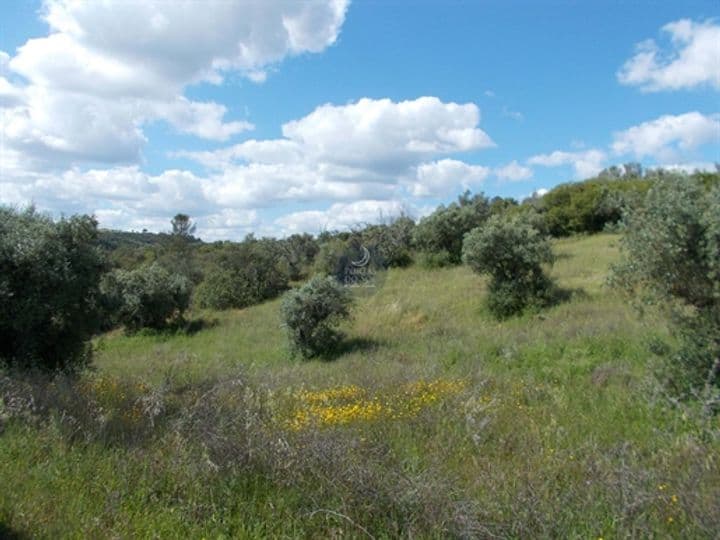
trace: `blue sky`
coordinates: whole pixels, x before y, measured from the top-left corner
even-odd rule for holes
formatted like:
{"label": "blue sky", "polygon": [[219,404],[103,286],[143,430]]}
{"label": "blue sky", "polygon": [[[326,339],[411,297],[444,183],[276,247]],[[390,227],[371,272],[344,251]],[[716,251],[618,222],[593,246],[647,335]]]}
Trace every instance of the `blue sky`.
{"label": "blue sky", "polygon": [[475,192],[520,198],[561,183],[585,178],[612,164],[638,160],[647,166],[709,168],[720,159],[720,15],[716,2],[367,1],[319,0],[280,2],[130,2],[80,3],[66,0],[18,1],[2,4],[0,38],[0,203],[22,206],[31,202],[52,214],[94,213],[105,228],[166,230],[174,212],[189,212],[198,223],[198,234],[207,239],[240,238],[251,231],[269,235],[347,227],[406,211],[417,217],[468,188]]}

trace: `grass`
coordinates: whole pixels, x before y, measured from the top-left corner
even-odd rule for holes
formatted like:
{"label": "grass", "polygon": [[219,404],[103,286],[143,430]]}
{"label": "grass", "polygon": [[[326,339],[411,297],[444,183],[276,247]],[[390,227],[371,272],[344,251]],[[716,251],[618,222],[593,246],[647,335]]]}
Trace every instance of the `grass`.
{"label": "grass", "polygon": [[[617,537],[712,538],[720,528],[720,422],[702,416],[697,407],[668,400],[651,376],[656,357],[649,351],[651,342],[669,339],[663,320],[648,316],[641,321],[626,301],[604,287],[609,266],[618,256],[616,235],[598,235],[556,241],[558,260],[551,272],[560,286],[572,292],[569,300],[544,311],[497,323],[483,307],[485,281],[463,267],[430,271],[415,267],[390,271],[382,288],[357,303],[345,351],[333,361],[290,361],[279,317],[279,300],[239,311],[192,314],[218,323],[191,335],[106,335],[95,340],[95,372],[60,389],[36,385],[35,404],[48,403],[45,414],[21,418],[6,412],[0,448],[0,533],[34,537],[389,537],[613,538]],[[98,407],[86,414],[86,402]]]}

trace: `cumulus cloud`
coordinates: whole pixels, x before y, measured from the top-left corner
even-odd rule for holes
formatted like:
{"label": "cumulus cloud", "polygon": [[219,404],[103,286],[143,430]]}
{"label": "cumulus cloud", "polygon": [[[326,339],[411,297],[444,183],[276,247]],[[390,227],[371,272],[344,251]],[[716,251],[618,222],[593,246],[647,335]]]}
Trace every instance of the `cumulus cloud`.
{"label": "cumulus cloud", "polygon": [[638,86],[644,91],[651,92],[666,90],[688,89],[704,85],[720,90],[720,26],[713,21],[697,22],[686,19],[682,19],[670,23],[662,27],[662,31],[670,36],[670,50],[662,50],[654,40],[647,40],[638,44],[636,54],[625,63],[616,75],[622,84]]}
{"label": "cumulus cloud", "polygon": [[417,168],[416,181],[410,184],[410,191],[413,196],[421,197],[445,195],[450,192],[458,191],[458,188],[470,189],[482,183],[490,173],[490,169],[484,166],[472,165],[454,159],[444,159],[434,162],[421,164]]}
{"label": "cumulus cloud", "polygon": [[265,79],[267,69],[288,56],[321,51],[336,41],[347,9],[348,0],[312,0],[303,2],[267,1],[149,2],[46,0],[42,16],[52,30],[48,36],[28,40],[13,57],[4,52],[0,53],[0,105],[3,109],[3,137],[6,147],[26,156],[36,170],[59,170],[84,163],[139,164],[146,141],[142,125],[155,120],[164,120],[180,132],[211,140],[223,141],[254,126],[247,121],[227,120],[228,108],[217,103],[193,101],[184,96],[185,87],[202,81],[219,84],[228,71],[238,72],[257,82]]}
{"label": "cumulus cloud", "polygon": [[414,100],[395,102],[388,99],[364,99],[345,105],[322,105],[304,117],[282,125],[283,138],[272,140],[249,140],[220,150],[201,152],[179,152],[174,154],[199,161],[217,174],[209,189],[213,200],[233,205],[265,204],[284,199],[310,200],[315,199],[345,200],[394,197],[405,187],[413,196],[437,195],[479,184],[488,174],[487,168],[448,158],[432,161],[436,157],[495,146],[489,136],[478,127],[480,112],[475,104],[444,103],[435,97],[421,97]]}
{"label": "cumulus cloud", "polygon": [[520,165],[515,159],[513,161],[501,167],[496,168],[494,171],[496,176],[502,180],[515,181],[519,181],[526,180],[532,177],[533,173],[532,169],[528,167]]}
{"label": "cumulus cloud", "polygon": [[595,149],[574,152],[560,151],[555,151],[549,154],[542,154],[531,157],[528,161],[529,164],[550,167],[569,165],[573,167],[577,179],[585,179],[596,175],[603,169],[603,164],[607,158],[605,152]]}
{"label": "cumulus cloud", "polygon": [[617,155],[632,154],[639,158],[650,156],[660,161],[671,162],[682,158],[689,152],[706,143],[720,143],[720,114],[706,116],[696,111],[678,115],[665,115],[653,120],[645,122],[614,134],[612,148]]}
{"label": "cumulus cloud", "polygon": [[398,201],[376,200],[361,200],[348,203],[335,203],[325,210],[316,210],[295,212],[274,220],[276,225],[284,236],[300,232],[309,231],[316,234],[324,230],[344,230],[370,223],[376,223],[382,219],[397,216],[406,211],[406,205]]}

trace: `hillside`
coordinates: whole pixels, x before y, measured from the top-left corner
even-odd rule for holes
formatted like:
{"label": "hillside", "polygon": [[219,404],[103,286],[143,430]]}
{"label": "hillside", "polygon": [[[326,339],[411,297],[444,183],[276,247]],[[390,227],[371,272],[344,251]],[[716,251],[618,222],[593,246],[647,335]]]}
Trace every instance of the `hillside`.
{"label": "hillside", "polygon": [[[65,535],[84,537],[411,537],[594,538],[635,537],[710,538],[720,529],[720,441],[720,418],[703,419],[692,406],[667,400],[650,374],[669,338],[665,325],[650,314],[641,319],[628,303],[605,286],[609,267],[618,257],[618,236],[605,234],[554,241],[557,260],[551,272],[568,298],[544,312],[498,322],[483,308],[484,281],[465,267],[433,270],[392,268],[375,294],[358,298],[344,351],[335,360],[303,362],[289,358],[276,300],[243,310],[191,313],[200,330],[192,334],[127,336],[117,331],[94,340],[96,373],[87,376],[83,386],[110,420],[102,429],[80,424],[69,431],[60,419],[36,426],[9,422],[0,438],[0,532],[49,538]],[[73,394],[57,394],[70,402]]]}

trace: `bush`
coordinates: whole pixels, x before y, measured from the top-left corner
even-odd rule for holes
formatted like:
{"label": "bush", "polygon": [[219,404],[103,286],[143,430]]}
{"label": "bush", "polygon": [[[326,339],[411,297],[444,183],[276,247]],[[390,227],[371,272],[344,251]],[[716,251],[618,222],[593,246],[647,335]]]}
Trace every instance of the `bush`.
{"label": "bush", "polygon": [[20,369],[35,367],[48,370],[80,368],[89,361],[89,349],[87,341],[98,327],[99,283],[104,267],[104,260],[97,246],[97,224],[93,218],[86,216],[77,216],[55,222],[31,209],[21,212],[7,208],[0,208],[0,360]]}
{"label": "bush", "polygon": [[413,220],[406,216],[400,216],[389,224],[367,226],[362,232],[362,243],[369,249],[373,249],[382,262],[384,267],[405,267],[412,263],[412,241],[415,224]]}
{"label": "bush", "polygon": [[342,320],[349,318],[352,299],[349,290],[338,284],[333,278],[316,276],[300,288],[289,292],[284,297],[281,309],[284,323],[287,327],[292,352],[300,354],[305,359],[320,356],[326,356],[334,351],[344,335],[337,328],[337,324]]}
{"label": "bush", "polygon": [[545,223],[552,236],[565,236],[578,233],[596,233],[604,230],[606,226],[616,224],[621,220],[624,209],[635,206],[640,201],[651,184],[650,180],[631,177],[631,179],[594,179],[557,186],[541,198],[539,205],[544,214]]}
{"label": "bush", "polygon": [[535,224],[537,218],[532,214],[494,215],[483,227],[477,228],[466,235],[463,247],[463,259],[475,272],[490,275],[491,279],[489,287],[488,306],[491,312],[500,319],[519,313],[531,304],[542,305],[548,302],[551,289],[551,280],[544,274],[541,264],[552,263],[554,259],[549,241],[538,229]]}
{"label": "bush", "polygon": [[188,308],[191,291],[191,282],[185,277],[178,274],[171,274],[157,263],[130,271],[118,270],[104,276],[102,287],[106,309],[114,314],[113,323],[125,325],[126,331],[132,333],[144,328],[162,330],[182,320],[183,312]]}
{"label": "bush", "polygon": [[612,282],[640,300],[642,305],[661,305],[670,316],[681,344],[670,370],[677,388],[684,391],[704,386],[708,387],[720,384],[720,224],[720,175],[716,174],[709,179],[707,175],[669,175],[657,181],[648,193],[642,206],[625,217],[626,232],[622,245],[624,253],[623,261],[613,269]]}
{"label": "bush", "polygon": [[256,304],[275,296],[288,288],[289,272],[280,242],[272,240],[258,240],[253,237],[248,237],[242,243],[225,245],[216,256],[213,266],[206,273],[206,277],[196,290],[195,300],[200,307],[216,309],[241,308]]}
{"label": "bush", "polygon": [[[458,198],[458,202],[446,206],[441,206],[432,214],[421,220],[414,230],[413,237],[415,246],[423,254],[441,254],[438,260],[453,265],[461,263],[463,236],[468,232],[484,223],[491,214],[491,208],[490,201],[480,193],[473,197],[467,192]],[[423,256],[421,260],[434,264],[438,262],[437,256]]]}
{"label": "bush", "polygon": [[278,242],[279,243],[289,270],[289,278],[292,280],[297,280],[302,278],[307,275],[312,266],[320,247],[312,235],[306,233],[304,234],[294,234]]}

